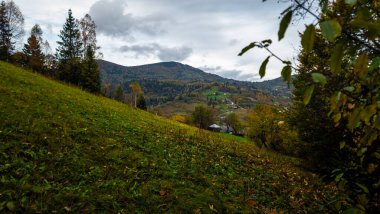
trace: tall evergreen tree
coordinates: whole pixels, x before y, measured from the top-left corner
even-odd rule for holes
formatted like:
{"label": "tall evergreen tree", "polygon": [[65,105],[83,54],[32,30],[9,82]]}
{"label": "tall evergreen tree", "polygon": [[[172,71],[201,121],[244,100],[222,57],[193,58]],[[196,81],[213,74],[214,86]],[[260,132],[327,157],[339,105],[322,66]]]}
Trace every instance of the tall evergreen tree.
{"label": "tall evergreen tree", "polygon": [[80,58],[82,56],[83,50],[82,46],[83,44],[81,38],[79,27],[72,14],[71,8],[70,10],[69,8],[68,14],[68,18],[67,18],[62,30],[60,32],[59,39],[60,37],[61,41],[57,41],[58,45],[59,45],[57,49],[57,56],[60,62],[66,63],[68,61],[76,58]]}
{"label": "tall evergreen tree", "polygon": [[95,52],[92,47],[93,46],[88,46],[86,51],[85,52],[84,59],[82,63],[82,72],[84,80],[82,84],[83,88],[93,93],[99,93],[100,91],[100,74],[99,67],[95,59]]}
{"label": "tall evergreen tree", "polygon": [[15,40],[21,38],[24,33],[23,25],[24,27],[24,18],[21,12],[16,4],[11,0],[7,1],[2,1],[0,4],[0,59],[5,60],[10,60],[10,58],[14,49]]}
{"label": "tall evergreen tree", "polygon": [[79,27],[72,14],[71,8],[68,12],[68,17],[61,31],[59,36],[62,41],[57,41],[58,45],[57,51],[57,55],[59,72],[59,78],[64,81],[65,81],[81,86],[83,74],[82,73],[81,62],[81,58],[83,53],[82,42]]}
{"label": "tall evergreen tree", "polygon": [[[41,28],[37,25],[35,25],[32,29],[31,34],[27,41],[27,44],[24,45],[23,52],[26,57],[26,65],[32,69],[36,71],[42,72],[44,64],[44,56],[41,49],[41,45],[40,43],[42,36],[42,32]],[[39,29],[37,34],[36,29]]]}
{"label": "tall evergreen tree", "polygon": [[0,59],[3,60],[9,60],[11,53],[10,55],[13,46],[11,41],[12,33],[11,33],[7,16],[7,13],[6,4],[3,0],[0,5]]}

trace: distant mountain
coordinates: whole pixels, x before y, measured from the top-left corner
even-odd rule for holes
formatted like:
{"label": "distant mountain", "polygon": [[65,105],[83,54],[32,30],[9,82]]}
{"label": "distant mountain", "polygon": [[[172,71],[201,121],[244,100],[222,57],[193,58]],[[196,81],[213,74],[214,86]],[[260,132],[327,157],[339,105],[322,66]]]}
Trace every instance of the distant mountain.
{"label": "distant mountain", "polygon": [[174,100],[179,97],[199,97],[202,91],[213,86],[212,83],[218,83],[222,91],[242,96],[248,100],[252,100],[244,102],[247,106],[251,106],[258,102],[268,102],[275,103],[279,102],[286,103],[290,102],[291,93],[290,88],[286,85],[281,78],[262,82],[254,82],[240,81],[224,78],[214,74],[207,73],[197,68],[176,62],[165,62],[136,66],[124,66],[103,60],[99,60],[98,63],[100,67],[102,83],[103,85],[107,84],[114,88],[121,85],[125,92],[129,93],[129,84],[133,82],[139,82],[142,87],[150,105],[155,105]]}
{"label": "distant mountain", "polygon": [[133,79],[138,80],[142,79],[159,80],[165,81],[170,80],[196,81],[205,82],[218,82],[222,83],[229,82],[233,82],[234,80],[224,78],[214,74],[207,73],[199,69],[183,64],[176,62],[163,62],[159,63],[136,66],[132,66],[128,67],[119,65],[103,60],[99,60],[98,62],[101,69],[102,77],[116,76],[120,77],[120,75],[124,79]]}

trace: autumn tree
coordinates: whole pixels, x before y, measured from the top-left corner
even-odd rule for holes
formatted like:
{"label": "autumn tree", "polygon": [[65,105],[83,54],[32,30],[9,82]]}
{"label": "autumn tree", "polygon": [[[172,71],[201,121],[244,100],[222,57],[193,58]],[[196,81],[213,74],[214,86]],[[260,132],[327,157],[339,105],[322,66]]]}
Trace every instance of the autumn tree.
{"label": "autumn tree", "polygon": [[191,115],[191,119],[194,125],[195,125],[199,128],[206,129],[215,121],[215,114],[212,109],[210,109],[204,106],[196,106],[194,110]]}
{"label": "autumn tree", "polygon": [[41,44],[42,51],[44,55],[45,59],[44,65],[45,73],[50,76],[55,76],[55,71],[57,62],[50,45],[48,41],[46,39],[44,43],[43,41]]}
{"label": "autumn tree", "polygon": [[137,101],[139,96],[142,92],[142,89],[139,83],[137,82],[133,82],[135,83],[131,83],[129,86],[131,90],[132,101],[132,103],[133,101],[132,106],[137,107]]}
{"label": "autumn tree", "polygon": [[114,98],[119,101],[124,101],[124,93],[123,89],[121,85],[118,85],[115,91]]}
{"label": "autumn tree", "polygon": [[32,27],[30,35],[33,36],[35,36],[41,45],[43,43],[43,39],[42,34],[43,36],[43,32],[41,28],[37,23],[36,25],[35,25]]}
{"label": "autumn tree", "polygon": [[82,87],[87,90],[93,93],[100,93],[100,72],[99,67],[96,61],[96,52],[99,48],[96,43],[97,43],[96,34],[96,26],[90,15],[86,14],[81,20],[77,21],[79,26],[83,47],[84,51],[84,55],[82,71],[83,79]]}
{"label": "autumn tree", "polygon": [[279,143],[280,139],[278,133],[280,128],[278,124],[281,120],[278,111],[278,109],[273,106],[263,104],[259,104],[253,109],[251,111],[247,117],[247,126],[248,130],[247,133],[248,137],[255,141],[259,146],[263,146],[267,148],[273,148],[274,145]]}
{"label": "autumn tree", "polygon": [[30,36],[27,41],[27,44],[24,45],[23,52],[26,58],[26,65],[30,68],[36,71],[42,72],[44,64],[44,56],[41,49],[42,33],[42,31],[39,25],[35,25],[32,29],[30,35]]}
{"label": "autumn tree", "polygon": [[93,51],[95,51],[99,48],[97,47],[96,30],[96,25],[89,14],[86,14],[83,18],[77,21],[78,24],[80,29],[81,39],[82,37],[83,48],[84,50],[88,50],[89,46]]}
{"label": "autumn tree", "polygon": [[227,127],[228,131],[233,131],[234,134],[238,134],[241,131],[242,127],[243,129],[242,124],[237,114],[235,113],[231,113],[227,115],[224,121]]}
{"label": "autumn tree", "polygon": [[171,117],[169,118],[172,120],[177,122],[186,123],[186,117],[182,115],[178,114],[176,114]]}

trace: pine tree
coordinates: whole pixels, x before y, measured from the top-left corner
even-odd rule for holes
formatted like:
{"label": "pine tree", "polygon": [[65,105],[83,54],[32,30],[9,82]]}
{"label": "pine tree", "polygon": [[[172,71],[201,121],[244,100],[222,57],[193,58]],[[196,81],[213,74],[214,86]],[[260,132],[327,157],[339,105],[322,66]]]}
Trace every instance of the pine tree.
{"label": "pine tree", "polygon": [[89,91],[90,92],[95,93],[99,93],[100,91],[100,74],[99,67],[95,59],[95,52],[92,47],[93,46],[88,46],[86,51],[84,55],[85,55],[85,57],[83,61],[82,66],[83,72],[82,70],[83,77],[83,81],[82,85],[84,89]]}
{"label": "pine tree", "polygon": [[61,41],[57,41],[57,42],[59,46],[57,49],[57,55],[58,59],[64,63],[70,60],[81,57],[83,52],[82,45],[82,41],[81,39],[79,27],[74,18],[72,15],[72,13],[71,9],[69,9],[68,14],[68,18],[67,18],[62,30],[60,32],[59,38],[60,36]]}
{"label": "pine tree", "polygon": [[0,4],[0,59],[9,61],[13,52],[14,48],[15,40],[21,38],[24,33],[23,25],[24,27],[24,18],[21,12],[16,4],[11,0],[7,1],[2,1]]}
{"label": "pine tree", "polygon": [[64,81],[70,82],[79,86],[83,83],[83,77],[81,65],[81,59],[83,52],[82,44],[79,27],[74,18],[70,9],[68,12],[68,17],[61,31],[59,36],[62,41],[57,41],[58,45],[57,51],[57,55],[59,71],[59,78]]}
{"label": "pine tree", "polygon": [[7,60],[7,62],[10,58],[11,52],[13,48],[13,45],[11,41],[12,34],[10,30],[10,23],[8,22],[6,4],[3,0],[0,5],[0,59],[3,60]]}
{"label": "pine tree", "polygon": [[33,70],[37,71],[42,72],[44,65],[44,56],[41,49],[40,39],[42,35],[42,31],[40,30],[38,34],[36,34],[35,29],[40,29],[38,25],[35,25],[32,30],[30,36],[27,41],[27,44],[24,45],[23,52],[26,57],[26,65],[29,67]]}

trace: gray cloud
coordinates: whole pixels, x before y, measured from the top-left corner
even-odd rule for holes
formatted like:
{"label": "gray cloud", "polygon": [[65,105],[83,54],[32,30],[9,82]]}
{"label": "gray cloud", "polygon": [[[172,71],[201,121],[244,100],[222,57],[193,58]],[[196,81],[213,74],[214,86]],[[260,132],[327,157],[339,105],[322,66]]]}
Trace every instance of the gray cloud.
{"label": "gray cloud", "polygon": [[130,13],[126,13],[125,9],[127,5],[125,0],[100,0],[91,5],[89,13],[97,24],[98,31],[106,35],[117,37],[124,37],[129,36],[133,31],[137,31],[148,35],[155,36],[161,34],[165,32],[164,25],[171,21],[166,15],[156,14],[151,15],[142,17],[137,17]]}
{"label": "gray cloud", "polygon": [[206,72],[216,74],[223,77],[237,80],[246,81],[258,81],[260,78],[258,74],[252,73],[244,73],[243,71],[234,69],[230,70],[226,69],[224,69],[220,66],[214,66],[216,67],[208,66],[204,66],[199,68],[200,69]]}
{"label": "gray cloud", "polygon": [[156,43],[152,43],[150,44],[142,45],[138,45],[124,46],[120,47],[119,51],[124,52],[130,52],[134,53],[136,57],[143,57],[156,56],[162,61],[182,61],[186,59],[191,55],[193,51],[191,48],[183,46],[181,47],[168,47],[162,46]]}

